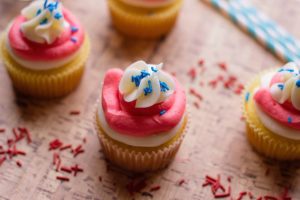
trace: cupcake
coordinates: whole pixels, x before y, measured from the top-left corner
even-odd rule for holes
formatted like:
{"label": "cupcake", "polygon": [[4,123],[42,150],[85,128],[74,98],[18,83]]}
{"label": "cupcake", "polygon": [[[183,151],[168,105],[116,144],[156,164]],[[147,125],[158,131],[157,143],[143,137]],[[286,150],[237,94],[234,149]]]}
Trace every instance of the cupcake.
{"label": "cupcake", "polygon": [[142,61],[138,61],[129,66],[125,71],[118,69],[111,69],[106,72],[103,83],[101,96],[97,106],[95,124],[103,151],[108,160],[117,165],[125,169],[135,172],[141,172],[157,170],[166,167],[174,157],[179,148],[187,129],[188,116],[186,109],[186,98],[184,90],[177,80],[167,73],[161,70],[163,64],[157,65],[150,65]]}
{"label": "cupcake", "polygon": [[129,36],[140,38],[157,38],[161,36],[165,35],[171,30],[175,23],[178,14],[182,5],[182,0],[118,0],[108,0],[108,4],[114,25],[119,31]]}
{"label": "cupcake", "polygon": [[87,35],[82,27],[75,17],[66,9],[62,5],[61,1],[45,0],[32,1],[30,5],[22,10],[20,15],[13,20],[9,25],[6,31],[2,34],[0,44],[0,50],[4,63],[12,81],[13,85],[18,92],[28,96],[42,98],[51,98],[64,96],[74,90],[79,83],[83,73],[85,63],[89,53],[89,40]]}
{"label": "cupcake", "polygon": [[281,160],[294,160],[300,158],[300,76],[299,72],[300,68],[296,63],[289,63],[281,68],[267,71],[256,77],[246,88],[243,102],[245,119],[247,124],[247,135],[250,142],[257,151],[269,157]]}

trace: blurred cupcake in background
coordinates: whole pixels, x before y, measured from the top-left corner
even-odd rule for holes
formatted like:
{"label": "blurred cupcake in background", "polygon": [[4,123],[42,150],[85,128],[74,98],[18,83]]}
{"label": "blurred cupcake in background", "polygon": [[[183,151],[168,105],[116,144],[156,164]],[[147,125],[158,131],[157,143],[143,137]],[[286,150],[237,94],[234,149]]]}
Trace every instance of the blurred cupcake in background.
{"label": "blurred cupcake in background", "polygon": [[114,25],[121,32],[129,36],[146,39],[155,38],[165,35],[171,30],[175,23],[179,12],[183,2],[183,0],[108,0],[108,4]]}
{"label": "blurred cupcake in background", "polygon": [[162,64],[158,65],[147,64],[142,61],[138,61],[129,66],[125,71],[118,69],[111,69],[106,72],[103,82],[102,90],[97,107],[95,124],[103,151],[106,157],[115,164],[125,169],[136,172],[141,172],[157,170],[166,167],[173,159],[180,146],[184,136],[188,129],[188,113],[186,109],[186,98],[184,90],[179,82],[172,76],[162,70]]}
{"label": "blurred cupcake in background", "polygon": [[51,98],[64,96],[74,90],[79,83],[83,73],[85,64],[90,50],[89,43],[89,38],[80,24],[74,16],[66,9],[62,5],[61,1],[47,0],[38,0],[32,2],[28,7],[24,8],[19,16],[15,18],[1,37],[0,45],[2,58],[16,90],[25,95],[33,97],[44,98]]}
{"label": "blurred cupcake in background", "polygon": [[266,156],[280,160],[293,160],[300,159],[300,66],[294,63],[289,63],[278,69],[272,69],[262,73],[252,80],[246,88],[243,102],[244,110],[247,126],[247,135],[250,142],[256,150]]}

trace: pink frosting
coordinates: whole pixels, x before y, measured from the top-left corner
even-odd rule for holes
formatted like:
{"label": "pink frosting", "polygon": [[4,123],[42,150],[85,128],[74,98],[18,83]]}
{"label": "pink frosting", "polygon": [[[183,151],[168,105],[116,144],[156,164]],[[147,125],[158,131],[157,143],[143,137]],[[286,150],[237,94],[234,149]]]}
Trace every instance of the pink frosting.
{"label": "pink frosting", "polygon": [[[254,96],[254,99],[256,102],[264,112],[278,122],[288,127],[290,127],[296,129],[300,129],[300,112],[295,109],[289,101],[285,102],[284,104],[280,104],[275,101],[272,97],[268,89],[264,88],[262,88],[257,91]],[[275,78],[271,81],[275,83],[278,81],[278,80],[274,77]],[[292,121],[288,121],[288,117],[292,119]]]}
{"label": "pink frosting", "polygon": [[[172,96],[163,102],[147,108],[134,108],[135,102],[128,103],[124,101],[118,89],[119,83],[123,74],[122,69],[110,69],[105,75],[102,92],[102,105],[105,117],[107,122],[111,128],[123,134],[140,137],[148,136],[168,131],[175,127],[181,120],[184,114],[186,106],[186,99],[184,90],[177,80],[175,80],[176,84],[176,89]],[[160,110],[166,110],[166,114],[160,115]]]}
{"label": "pink frosting", "polygon": [[[41,44],[30,41],[26,39],[20,29],[21,24],[26,20],[24,16],[18,16],[14,21],[8,33],[8,37],[10,45],[14,53],[18,56],[24,59],[32,61],[52,61],[56,59],[61,59],[69,56],[76,52],[80,48],[83,43],[84,39],[84,32],[80,24],[77,20],[67,9],[63,9],[63,14],[65,19],[70,25],[70,28],[67,28],[62,34],[54,43],[49,45],[45,43],[46,44]],[[75,27],[79,30],[71,32],[71,27]],[[75,38],[76,42],[72,41],[71,38]]]}

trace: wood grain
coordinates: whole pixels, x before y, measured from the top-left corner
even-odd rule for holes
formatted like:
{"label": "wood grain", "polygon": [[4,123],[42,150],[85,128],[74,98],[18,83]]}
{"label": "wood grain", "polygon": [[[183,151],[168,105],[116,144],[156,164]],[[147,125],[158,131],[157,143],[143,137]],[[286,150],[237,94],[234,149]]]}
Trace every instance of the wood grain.
{"label": "wood grain", "polygon": [[[111,23],[105,0],[92,0],[78,1],[64,0],[65,5],[76,14],[86,28],[92,40],[92,52],[80,87],[73,93],[65,98],[51,101],[40,101],[18,96],[14,93],[10,80],[3,66],[0,67],[0,128],[7,128],[5,135],[0,135],[0,144],[4,144],[13,126],[24,125],[31,131],[33,143],[28,146],[25,141],[17,146],[26,151],[28,155],[20,158],[23,165],[20,169],[13,161],[6,161],[0,168],[0,199],[74,199],[78,200],[83,199],[151,199],[140,194],[130,195],[126,189],[126,185],[133,176],[111,166],[108,168],[97,139],[92,123],[95,102],[99,96],[100,83],[106,70],[113,67],[124,68],[137,59],[143,59],[150,63],[164,62],[166,71],[176,72],[178,79],[185,85],[187,92],[191,86],[201,93],[204,99],[199,110],[192,105],[197,100],[193,95],[187,94],[192,118],[192,124],[188,134],[174,162],[164,171],[146,174],[148,185],[143,191],[149,191],[152,185],[160,185],[161,189],[152,193],[154,199],[187,200],[208,200],[213,199],[210,189],[201,187],[206,174],[215,176],[220,173],[224,181],[227,176],[233,176],[231,185],[234,198],[242,191],[251,191],[255,196],[271,194],[280,194],[285,186],[291,187],[290,192],[293,199],[300,199],[299,176],[299,163],[281,163],[269,160],[255,153],[249,145],[245,137],[245,126],[241,120],[240,97],[232,92],[219,86],[215,90],[205,84],[223,72],[218,68],[217,63],[221,61],[228,63],[229,73],[238,77],[244,85],[252,76],[262,69],[282,65],[279,61],[258,44],[211,8],[197,0],[186,0],[176,27],[166,38],[155,41],[145,41],[126,38],[115,31]],[[84,172],[64,183],[56,180],[56,176],[62,174],[55,171],[52,165],[52,152],[48,152],[48,143],[53,139],[58,138],[66,143],[80,144],[85,136],[88,142],[84,145],[85,153],[74,159],[70,153],[62,153],[62,159],[65,164],[80,164]],[[252,0],[253,4],[280,23],[294,35],[300,38],[300,29],[298,25],[300,18],[300,1],[296,0]],[[14,0],[0,0],[0,30],[4,31],[7,25],[26,3]],[[192,66],[196,66],[199,58],[204,58],[206,71],[192,82],[187,73]],[[71,110],[80,110],[81,114],[77,116],[68,115]],[[180,186],[176,183],[184,178],[187,182]],[[198,84],[202,81],[205,83],[203,88]],[[264,174],[268,168],[269,174]],[[102,183],[98,180],[102,176]]]}

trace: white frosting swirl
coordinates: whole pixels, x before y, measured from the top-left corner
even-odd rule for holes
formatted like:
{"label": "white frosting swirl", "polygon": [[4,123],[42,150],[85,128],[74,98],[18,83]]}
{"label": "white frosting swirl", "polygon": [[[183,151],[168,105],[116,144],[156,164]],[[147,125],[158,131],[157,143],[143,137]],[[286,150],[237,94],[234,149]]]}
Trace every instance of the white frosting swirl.
{"label": "white frosting swirl", "polygon": [[51,44],[61,35],[64,30],[66,26],[70,26],[65,22],[62,11],[62,6],[59,0],[54,1],[54,0],[38,0],[33,2],[21,11],[21,13],[27,20],[21,24],[21,30],[26,38],[31,41],[39,43],[44,43]]}
{"label": "white frosting swirl", "polygon": [[119,85],[119,89],[120,93],[124,95],[124,99],[127,103],[136,100],[135,108],[143,108],[150,107],[155,104],[165,101],[170,95],[174,93],[175,85],[174,78],[173,80],[172,76],[161,70],[163,64],[155,65],[147,64],[143,61],[137,61],[128,67],[125,71],[122,77]]}
{"label": "white frosting swirl", "polygon": [[299,66],[295,63],[288,63],[278,70],[278,71],[275,75],[276,81],[277,82],[271,85],[270,86],[270,93],[273,99],[279,103],[282,104],[288,100],[290,101],[295,109],[300,110],[300,81]]}
{"label": "white frosting swirl", "polygon": [[147,8],[153,8],[162,7],[172,3],[173,2],[175,1],[173,0],[120,0],[123,2],[130,5],[135,6]]}

